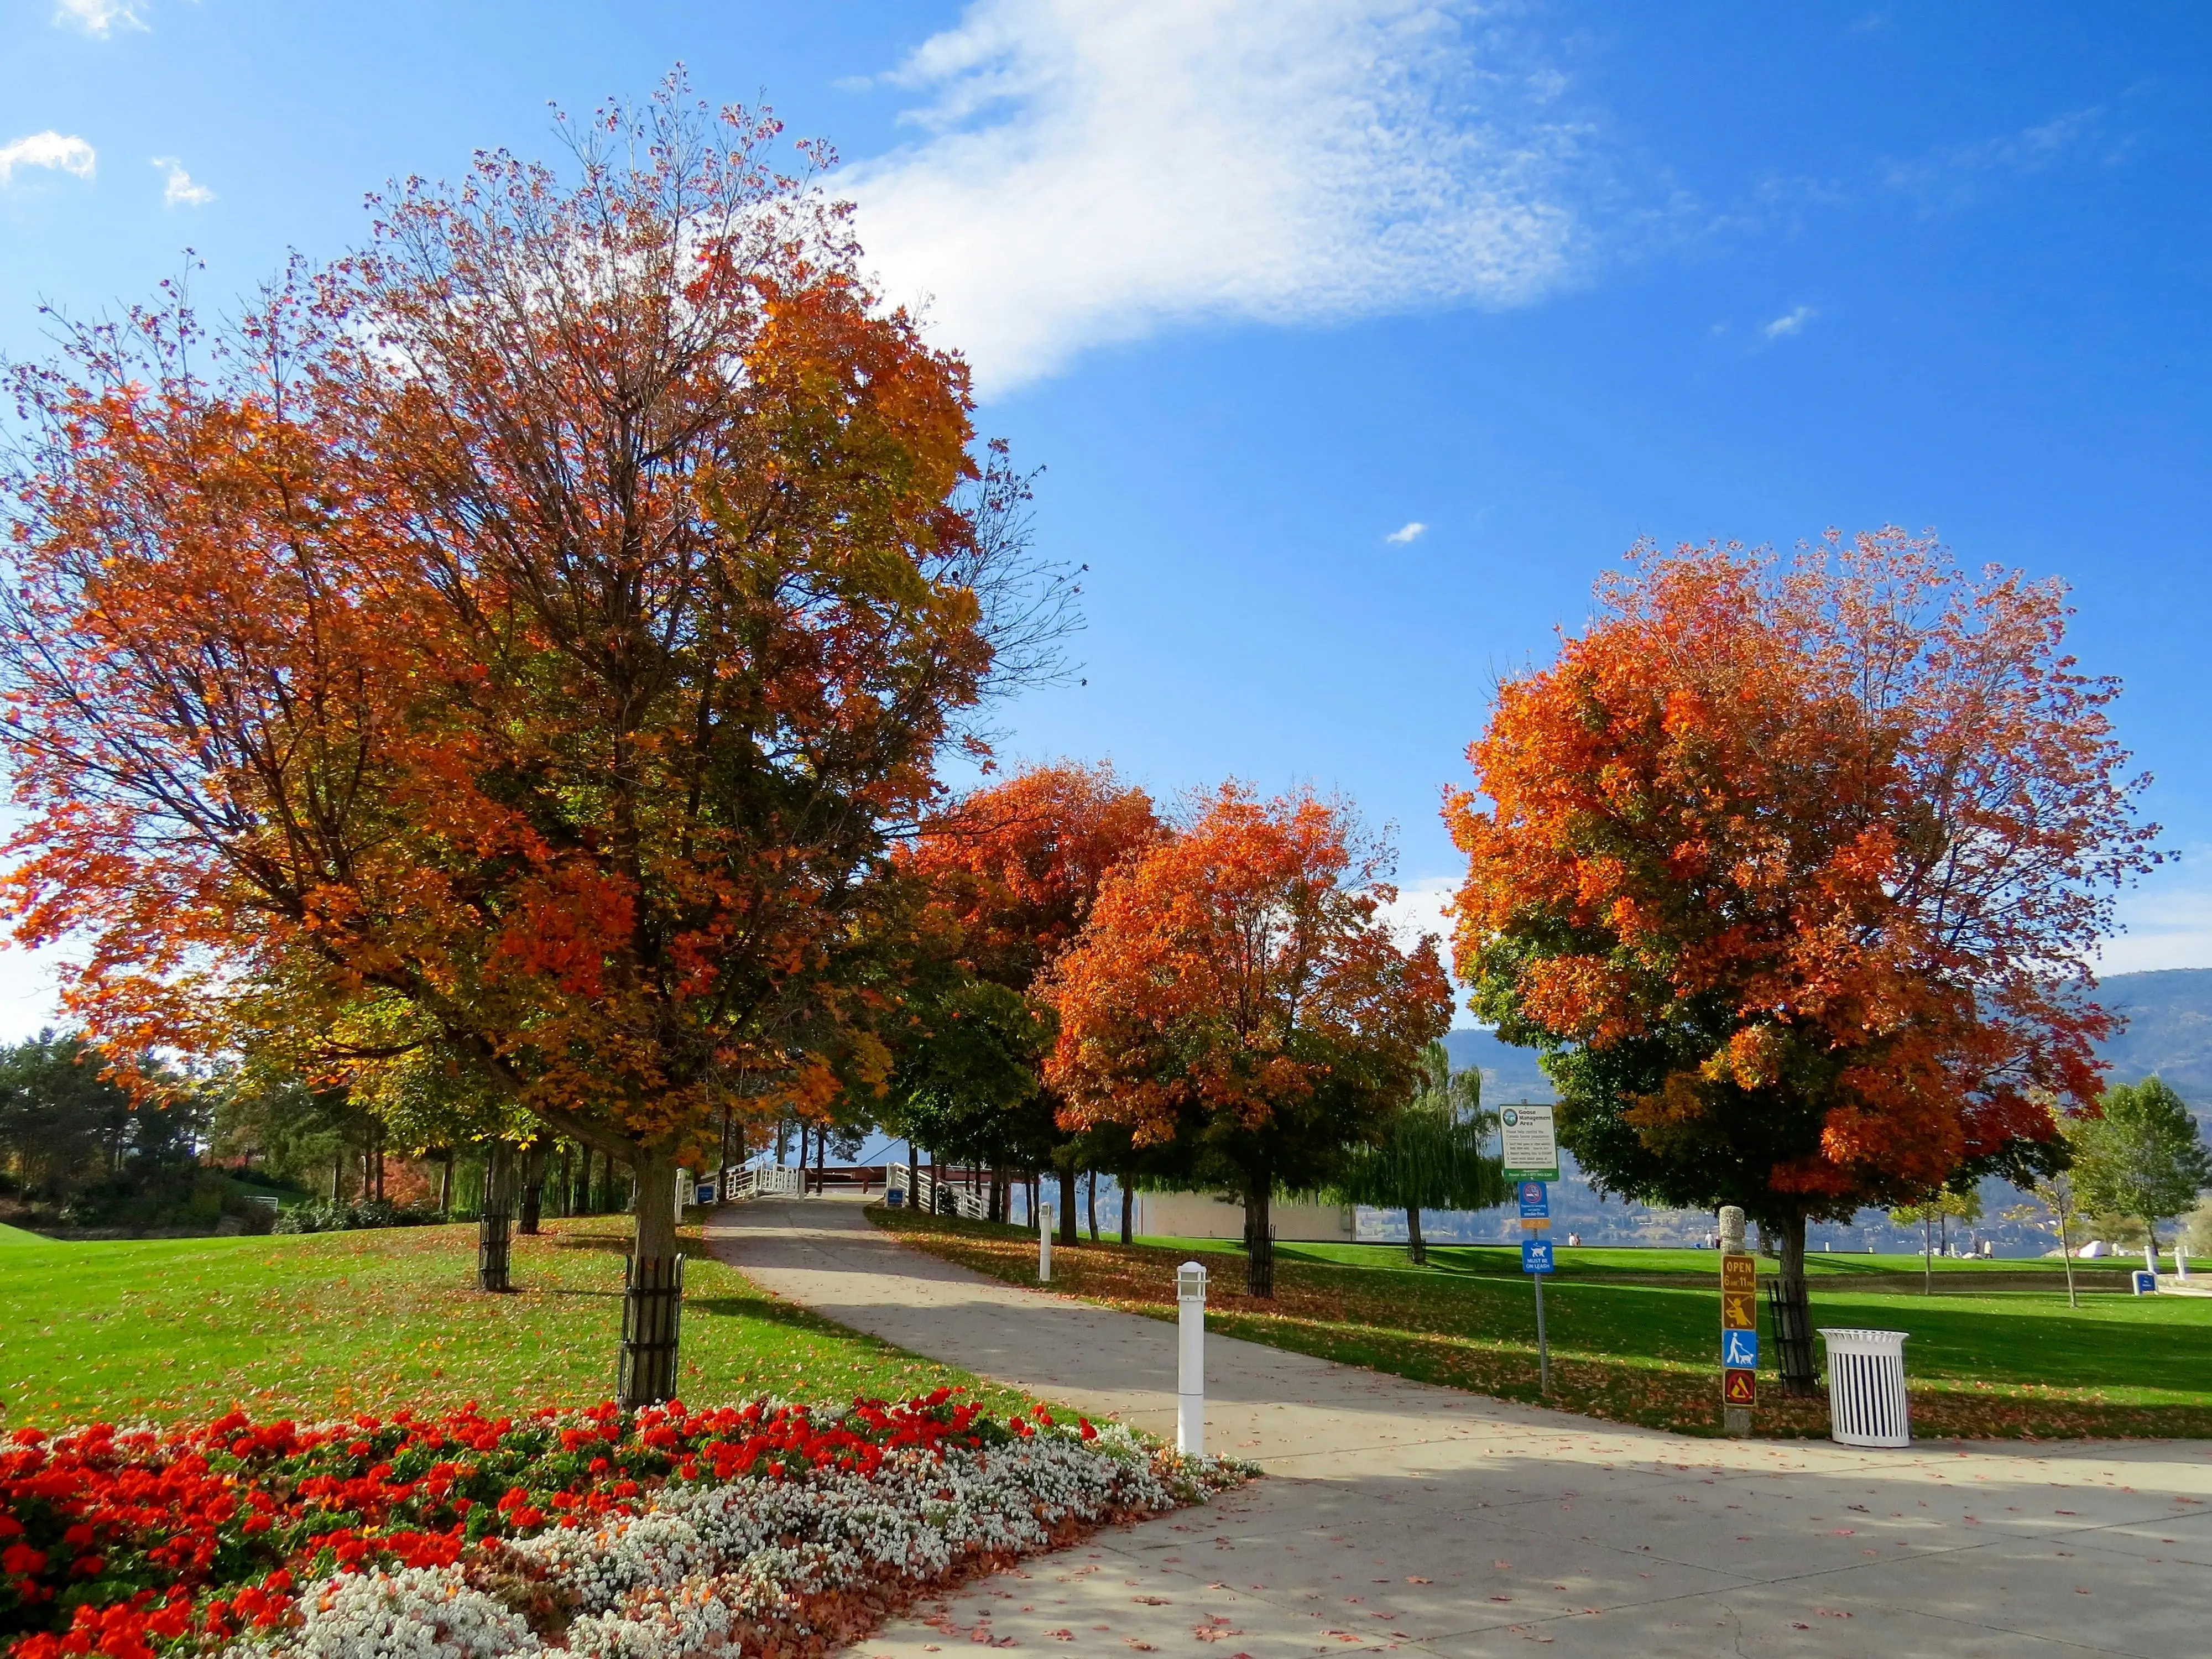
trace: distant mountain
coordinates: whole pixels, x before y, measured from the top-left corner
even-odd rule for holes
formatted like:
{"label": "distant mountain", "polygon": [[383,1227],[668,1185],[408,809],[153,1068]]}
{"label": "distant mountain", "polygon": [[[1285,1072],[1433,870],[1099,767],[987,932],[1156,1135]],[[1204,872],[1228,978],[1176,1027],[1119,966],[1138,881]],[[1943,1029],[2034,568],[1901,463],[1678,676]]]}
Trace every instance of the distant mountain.
{"label": "distant mountain", "polygon": [[2101,981],[2098,996],[2106,1007],[2127,1017],[2127,1029],[2101,1048],[2114,1082],[2134,1082],[2156,1073],[2198,1109],[2212,1108],[2212,968],[2154,971],[2115,975]]}
{"label": "distant mountain", "polygon": [[1480,1030],[1454,1030],[1443,1039],[1455,1069],[1480,1068],[1482,1075],[1482,1099],[1488,1107],[1516,1102],[1548,1103],[1557,1099],[1553,1086],[1539,1066],[1536,1050],[1515,1047],[1501,1041],[1492,1031]]}
{"label": "distant mountain", "polygon": [[[2135,973],[2112,976],[2100,982],[2099,1000],[2127,1019],[2126,1029],[2100,1048],[2113,1082],[2133,1082],[2156,1073],[2194,1105],[2212,1110],[2212,968]],[[1516,1101],[1550,1102],[1557,1097],[1533,1050],[1507,1045],[1489,1030],[1452,1030],[1444,1040],[1455,1067],[1481,1069],[1485,1102],[1497,1105]]]}

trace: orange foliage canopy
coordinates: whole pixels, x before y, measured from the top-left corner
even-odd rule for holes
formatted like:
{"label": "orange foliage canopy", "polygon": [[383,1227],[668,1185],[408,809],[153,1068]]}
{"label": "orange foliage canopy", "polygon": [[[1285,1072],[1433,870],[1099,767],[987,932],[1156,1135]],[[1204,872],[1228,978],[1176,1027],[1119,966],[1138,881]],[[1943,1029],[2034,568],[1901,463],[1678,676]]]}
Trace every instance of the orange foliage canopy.
{"label": "orange foliage canopy", "polygon": [[1030,768],[969,794],[957,811],[935,820],[903,862],[961,931],[959,949],[969,969],[982,978],[1023,992],[1071,944],[1085,924],[1108,871],[1161,840],[1165,831],[1146,791],[1121,784],[1108,763],[1088,767],[1064,762]]}
{"label": "orange foliage canopy", "polygon": [[768,166],[775,124],[734,111],[718,125],[678,106],[673,89],[646,112],[614,110],[577,139],[580,185],[497,154],[457,193],[410,186],[386,207],[371,251],[313,282],[292,282],[213,349],[180,307],[79,332],[60,365],[18,373],[31,445],[11,477],[3,668],[20,829],[5,893],[18,940],[85,945],[65,997],[110,1052],[279,1041],[340,1070],[426,1049],[459,1058],[562,1132],[663,1167],[720,1108],[816,1102],[884,1069],[869,951],[892,839],[934,799],[936,757],[1001,669],[1000,645],[1048,646],[1017,535],[1018,482],[971,462],[965,369],[872,302],[837,212]]}
{"label": "orange foliage canopy", "polygon": [[1264,801],[1234,782],[1206,799],[1188,828],[1106,877],[1087,929],[1053,969],[1047,985],[1061,1024],[1046,1072],[1075,1125],[1125,1124],[1140,1146],[1182,1142],[1200,1179],[1231,1179],[1261,1217],[1273,1186],[1311,1187],[1328,1180],[1346,1147],[1368,1139],[1413,1092],[1423,1048],[1448,1029],[1451,993],[1431,939],[1402,950],[1377,910],[1394,897],[1382,849],[1364,844],[1346,809],[1302,793]]}
{"label": "orange foliage canopy", "polygon": [[1628,572],[1601,586],[1601,615],[1548,668],[1507,683],[1471,757],[1479,789],[1450,793],[1445,816],[1470,867],[1457,901],[1457,969],[1509,1040],[1545,1047],[1563,1094],[1563,1136],[1590,1172],[1615,1189],[1680,1206],[1736,1202],[1773,1221],[1923,1194],[1963,1170],[2010,1167],[2053,1136],[2055,1103],[2091,1104],[2100,1075],[2092,1048],[2111,1021],[2087,996],[2088,962],[2120,884],[2156,860],[2106,713],[2118,684],[2080,674],[2062,647],[2066,612],[2060,587],[1997,570],[1962,577],[1934,543],[1887,530],[1814,548],[1790,563],[1733,546],[1638,551]]}

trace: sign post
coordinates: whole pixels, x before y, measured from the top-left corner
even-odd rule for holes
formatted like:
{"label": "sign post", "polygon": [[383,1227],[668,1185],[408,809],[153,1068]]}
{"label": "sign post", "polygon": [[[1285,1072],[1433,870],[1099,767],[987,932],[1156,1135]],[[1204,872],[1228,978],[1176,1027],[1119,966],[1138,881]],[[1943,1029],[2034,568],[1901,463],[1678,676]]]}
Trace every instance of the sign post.
{"label": "sign post", "polygon": [[1723,1376],[1724,1432],[1732,1437],[1747,1437],[1752,1431],[1752,1409],[1756,1401],[1758,1346],[1756,1259],[1744,1249],[1745,1215],[1740,1207],[1730,1206],[1721,1210]]}
{"label": "sign post", "polygon": [[1504,1175],[1516,1182],[1522,1231],[1522,1271],[1533,1279],[1540,1370],[1540,1394],[1549,1395],[1548,1346],[1542,1287],[1544,1279],[1555,1272],[1547,1183],[1559,1180],[1559,1153],[1552,1106],[1521,1104],[1505,1107],[1501,1114]]}

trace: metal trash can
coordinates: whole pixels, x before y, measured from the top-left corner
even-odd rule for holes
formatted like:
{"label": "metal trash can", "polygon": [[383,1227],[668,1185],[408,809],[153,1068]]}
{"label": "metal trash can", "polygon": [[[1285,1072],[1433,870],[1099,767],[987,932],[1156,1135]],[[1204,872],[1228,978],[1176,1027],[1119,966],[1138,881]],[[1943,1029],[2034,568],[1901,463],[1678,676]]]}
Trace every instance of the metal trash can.
{"label": "metal trash can", "polygon": [[1826,1340],[1832,1440],[1840,1444],[1875,1448],[1904,1448],[1911,1443],[1903,1354],[1907,1333],[1880,1330],[1822,1328],[1820,1334]]}

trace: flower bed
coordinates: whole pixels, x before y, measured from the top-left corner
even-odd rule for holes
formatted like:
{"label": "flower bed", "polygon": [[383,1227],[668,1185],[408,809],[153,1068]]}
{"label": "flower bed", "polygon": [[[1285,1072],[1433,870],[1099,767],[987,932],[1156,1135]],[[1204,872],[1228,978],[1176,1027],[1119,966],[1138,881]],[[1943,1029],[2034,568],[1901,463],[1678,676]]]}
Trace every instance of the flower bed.
{"label": "flower bed", "polygon": [[1195,1502],[1237,1477],[1219,1462],[1178,1458],[1118,1428],[1055,1422],[1045,1410],[1000,1422],[942,1391],[896,1406],[866,1400],[830,1413],[770,1401],[695,1413],[678,1402],[627,1415],[613,1407],[489,1419],[474,1412],[257,1426],[238,1413],[198,1427],[17,1431],[0,1453],[0,1634],[9,1659],[227,1653],[228,1659],[370,1659],[374,1654],[478,1659],[559,1645],[593,1659],[668,1659],[711,1645],[744,1654],[817,1652],[862,1633],[915,1594],[1114,1522]]}

